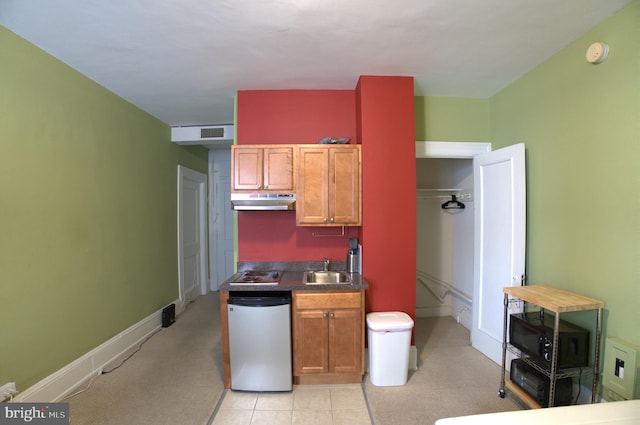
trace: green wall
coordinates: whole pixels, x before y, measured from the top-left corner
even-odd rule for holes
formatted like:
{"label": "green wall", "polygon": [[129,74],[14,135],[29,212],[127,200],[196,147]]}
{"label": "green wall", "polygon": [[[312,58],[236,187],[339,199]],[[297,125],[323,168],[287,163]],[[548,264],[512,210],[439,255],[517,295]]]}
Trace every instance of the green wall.
{"label": "green wall", "polygon": [[416,96],[414,101],[416,128],[416,141],[453,141],[476,142],[490,142],[489,99],[484,99]]}
{"label": "green wall", "polygon": [[0,171],[0,290],[2,301],[0,312],[0,384],[15,380],[19,390],[24,390],[170,302],[177,299],[176,185],[178,164],[207,173],[207,153],[205,148],[183,148],[170,143],[170,127],[127,102],[0,26]]}
{"label": "green wall", "polygon": [[[640,116],[640,1],[635,1],[578,39],[490,99],[416,97],[416,140],[473,141],[490,141],[494,149],[522,142],[526,144],[527,166],[527,272],[529,284],[546,284],[603,300],[605,305],[604,336],[616,336],[640,345],[640,226]],[[585,51],[595,41],[606,42],[610,48],[608,60],[596,66],[585,61]],[[593,328],[593,314],[584,313],[573,316],[573,320]]]}
{"label": "green wall", "polygon": [[[640,204],[640,38],[640,1],[635,1],[578,39],[490,99],[491,133],[494,149],[519,142],[525,142],[527,159],[527,273],[530,284],[543,283],[603,300],[606,306],[604,326],[606,335],[619,337],[640,345]],[[586,48],[595,40],[607,43],[610,49],[608,60],[596,66],[585,61]]]}

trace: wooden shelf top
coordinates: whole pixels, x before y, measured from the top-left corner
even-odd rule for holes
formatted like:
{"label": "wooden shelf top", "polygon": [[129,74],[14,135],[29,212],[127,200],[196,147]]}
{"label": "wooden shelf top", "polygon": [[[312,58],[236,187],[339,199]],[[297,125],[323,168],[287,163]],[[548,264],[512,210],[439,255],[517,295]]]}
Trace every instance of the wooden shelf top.
{"label": "wooden shelf top", "polygon": [[510,380],[506,380],[505,385],[506,389],[507,389],[514,393],[525,405],[531,409],[538,409],[542,407],[541,405],[526,392]]}
{"label": "wooden shelf top", "polygon": [[570,292],[544,285],[531,285],[527,286],[507,287],[503,288],[504,293],[516,298],[532,303],[550,311],[558,313],[580,311],[598,309],[604,308],[604,302],[599,300],[583,296]]}

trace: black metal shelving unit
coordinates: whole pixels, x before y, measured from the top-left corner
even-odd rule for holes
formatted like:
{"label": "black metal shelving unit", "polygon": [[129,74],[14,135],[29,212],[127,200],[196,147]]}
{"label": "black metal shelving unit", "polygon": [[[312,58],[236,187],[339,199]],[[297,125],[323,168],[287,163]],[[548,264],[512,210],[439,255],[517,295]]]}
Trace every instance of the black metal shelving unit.
{"label": "black metal shelving unit", "polygon": [[[527,363],[550,379],[549,400],[548,407],[553,407],[555,398],[555,387],[557,379],[585,375],[585,368],[576,368],[558,369],[557,364],[557,354],[559,337],[560,317],[561,313],[593,310],[597,311],[593,366],[587,369],[593,376],[591,403],[595,403],[597,393],[599,376],[599,362],[604,302],[555,288],[544,285],[531,285],[516,287],[503,287],[504,297],[504,310],[502,367],[500,388],[498,393],[500,397],[505,397],[505,386],[515,393],[522,401],[530,407],[537,408],[541,407],[539,403],[514,384],[505,380],[506,362],[506,355],[508,350],[520,357]],[[524,301],[555,313],[552,360],[549,366],[540,360],[522,355],[520,351],[509,345],[507,338],[508,312],[510,303]]]}

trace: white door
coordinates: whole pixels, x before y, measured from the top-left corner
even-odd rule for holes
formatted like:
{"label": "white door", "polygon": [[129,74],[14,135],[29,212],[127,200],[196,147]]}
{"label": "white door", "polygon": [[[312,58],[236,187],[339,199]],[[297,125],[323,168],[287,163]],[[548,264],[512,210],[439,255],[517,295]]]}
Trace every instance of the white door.
{"label": "white door", "polygon": [[179,283],[179,301],[178,312],[183,311],[187,304],[198,296],[206,293],[207,269],[206,226],[206,175],[178,165],[178,261]]}
{"label": "white door", "polygon": [[525,221],[526,217],[525,204],[525,144],[517,144],[508,147],[473,157],[475,210],[474,217],[474,272],[473,323],[471,333],[471,345],[497,363],[502,365],[503,316],[504,308],[504,287],[521,285],[525,270]]}
{"label": "white door", "polygon": [[233,212],[231,209],[230,193],[231,179],[229,177],[216,182],[216,196],[215,201],[217,205],[216,214],[216,247],[215,270],[216,281],[214,287],[217,289],[224,281],[235,273],[234,258]]}
{"label": "white door", "polygon": [[230,205],[231,172],[230,165],[231,159],[229,147],[228,149],[213,149],[209,150],[210,192],[210,251],[211,279],[210,286],[211,290],[218,290],[220,284],[235,273],[234,248],[234,233],[233,212]]}

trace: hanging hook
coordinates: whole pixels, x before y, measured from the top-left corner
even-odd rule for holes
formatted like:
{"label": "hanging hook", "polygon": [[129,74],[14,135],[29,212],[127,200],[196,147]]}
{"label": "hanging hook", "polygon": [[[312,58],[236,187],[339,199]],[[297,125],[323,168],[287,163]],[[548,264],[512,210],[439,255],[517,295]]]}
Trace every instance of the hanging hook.
{"label": "hanging hook", "polygon": [[463,209],[465,208],[465,204],[461,203],[463,202],[458,201],[456,195],[451,194],[452,199],[442,204],[442,209]]}

